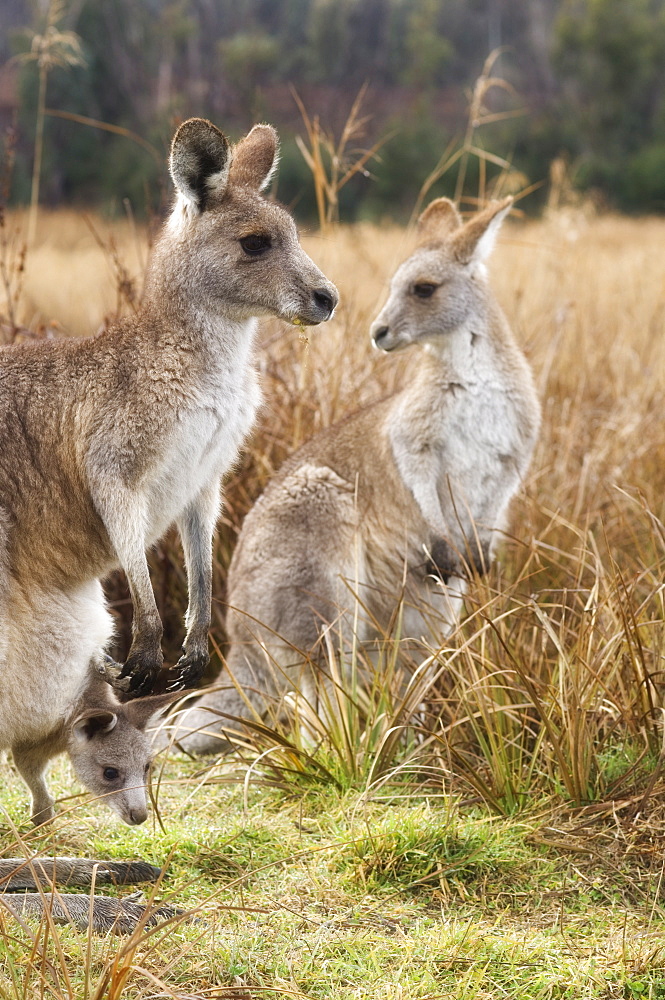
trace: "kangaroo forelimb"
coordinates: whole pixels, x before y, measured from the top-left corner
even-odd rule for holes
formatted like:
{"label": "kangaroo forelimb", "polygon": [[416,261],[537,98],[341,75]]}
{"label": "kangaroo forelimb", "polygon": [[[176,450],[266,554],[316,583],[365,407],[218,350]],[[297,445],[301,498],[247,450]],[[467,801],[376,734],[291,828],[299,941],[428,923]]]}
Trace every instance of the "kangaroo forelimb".
{"label": "kangaroo forelimb", "polygon": [[446,584],[452,576],[461,574],[461,566],[459,558],[448,542],[443,538],[436,538],[431,543],[428,549],[428,558],[425,565],[426,574],[438,577]]}

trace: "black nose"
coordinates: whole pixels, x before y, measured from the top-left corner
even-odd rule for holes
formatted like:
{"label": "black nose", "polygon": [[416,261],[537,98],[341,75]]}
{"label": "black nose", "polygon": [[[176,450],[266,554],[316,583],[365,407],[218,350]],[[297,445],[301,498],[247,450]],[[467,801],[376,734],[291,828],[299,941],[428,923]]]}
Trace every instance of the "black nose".
{"label": "black nose", "polygon": [[321,288],[319,289],[315,289],[312,294],[315,303],[321,310],[325,310],[328,315],[330,315],[335,307],[336,303],[336,298],[326,289]]}
{"label": "black nose", "polygon": [[373,336],[374,342],[378,345],[379,341],[385,338],[389,331],[389,326],[381,326],[375,331]]}

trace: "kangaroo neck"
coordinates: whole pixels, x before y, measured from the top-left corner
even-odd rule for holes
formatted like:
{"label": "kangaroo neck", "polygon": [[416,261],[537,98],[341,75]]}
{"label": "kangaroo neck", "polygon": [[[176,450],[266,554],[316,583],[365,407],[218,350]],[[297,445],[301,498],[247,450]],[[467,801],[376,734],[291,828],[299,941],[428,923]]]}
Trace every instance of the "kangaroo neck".
{"label": "kangaroo neck", "polygon": [[467,327],[442,336],[424,345],[421,366],[429,373],[445,380],[463,385],[470,385],[485,381],[486,377],[496,370],[492,362],[495,353],[491,339],[486,329],[469,323]]}
{"label": "kangaroo neck", "polygon": [[143,314],[151,321],[150,326],[158,332],[158,337],[168,349],[175,348],[190,355],[198,357],[213,368],[223,365],[227,366],[231,357],[237,358],[240,363],[247,361],[251,354],[258,323],[256,318],[234,314],[230,311],[201,304],[184,295],[179,295],[177,289],[165,289],[153,286],[148,289],[143,302]]}

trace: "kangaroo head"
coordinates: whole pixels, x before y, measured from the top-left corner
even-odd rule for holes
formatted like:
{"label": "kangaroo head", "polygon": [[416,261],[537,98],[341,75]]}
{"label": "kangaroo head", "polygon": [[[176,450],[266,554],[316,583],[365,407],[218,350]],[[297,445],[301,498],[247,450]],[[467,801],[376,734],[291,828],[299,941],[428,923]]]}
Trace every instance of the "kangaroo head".
{"label": "kangaroo head", "polygon": [[440,198],[433,201],[418,219],[419,246],[399,267],[391,280],[389,298],[371,327],[371,336],[375,347],[385,351],[394,351],[417,341],[434,343],[439,339],[468,329],[476,321],[482,326],[486,313],[487,291],[485,263],[492,250],[500,227],[512,204],[512,197],[492,202],[464,224],[450,199]]}
{"label": "kangaroo head", "polygon": [[109,704],[85,709],[72,720],[69,733],[68,752],[78,778],[88,791],[99,797],[128,825],[139,825],[148,818],[147,788],[153,751],[144,730],[151,719],[182,695],[177,693],[139,698],[124,704]]}
{"label": "kangaroo head", "polygon": [[338,301],[338,292],[301,248],[293,220],[285,209],[261,193],[269,183],[278,161],[278,136],[270,125],[257,125],[233,148],[219,129],[204,119],[189,119],[179,127],[172,142],[170,169],[177,195],[175,206],[154,251],[147,287],[149,294],[190,300],[196,308],[241,321],[254,316],[273,315],[299,325],[315,325],[330,318]]}

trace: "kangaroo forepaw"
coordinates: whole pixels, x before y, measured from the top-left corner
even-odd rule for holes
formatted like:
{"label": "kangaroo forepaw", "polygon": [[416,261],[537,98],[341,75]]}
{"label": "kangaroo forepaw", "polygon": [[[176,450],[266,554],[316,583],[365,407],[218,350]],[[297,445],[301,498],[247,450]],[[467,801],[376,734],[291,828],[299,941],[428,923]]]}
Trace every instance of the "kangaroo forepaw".
{"label": "kangaroo forepaw", "polygon": [[31,814],[31,820],[33,825],[37,827],[52,821],[56,814],[53,805],[53,800],[49,800],[45,805],[33,806],[33,810]]}
{"label": "kangaroo forepaw", "polygon": [[426,575],[439,577],[446,584],[450,577],[460,573],[460,562],[454,550],[444,538],[435,538],[431,543],[427,551]]}
{"label": "kangaroo forepaw", "polygon": [[[160,651],[157,655],[138,652],[133,654],[130,650],[130,655],[122,667],[114,686],[124,691],[132,697],[142,697],[152,693],[155,682],[161,671],[163,660]],[[125,682],[128,686],[120,687]]]}
{"label": "kangaroo forepaw", "polygon": [[96,668],[98,672],[113,689],[123,692],[129,691],[130,685],[130,678],[122,675],[123,668],[123,664],[118,663],[109,656],[105,655],[103,658],[95,663]]}
{"label": "kangaroo forepaw", "polygon": [[167,691],[176,691],[197,686],[209,662],[209,655],[207,651],[199,651],[184,654],[173,668],[173,677],[167,685]]}

